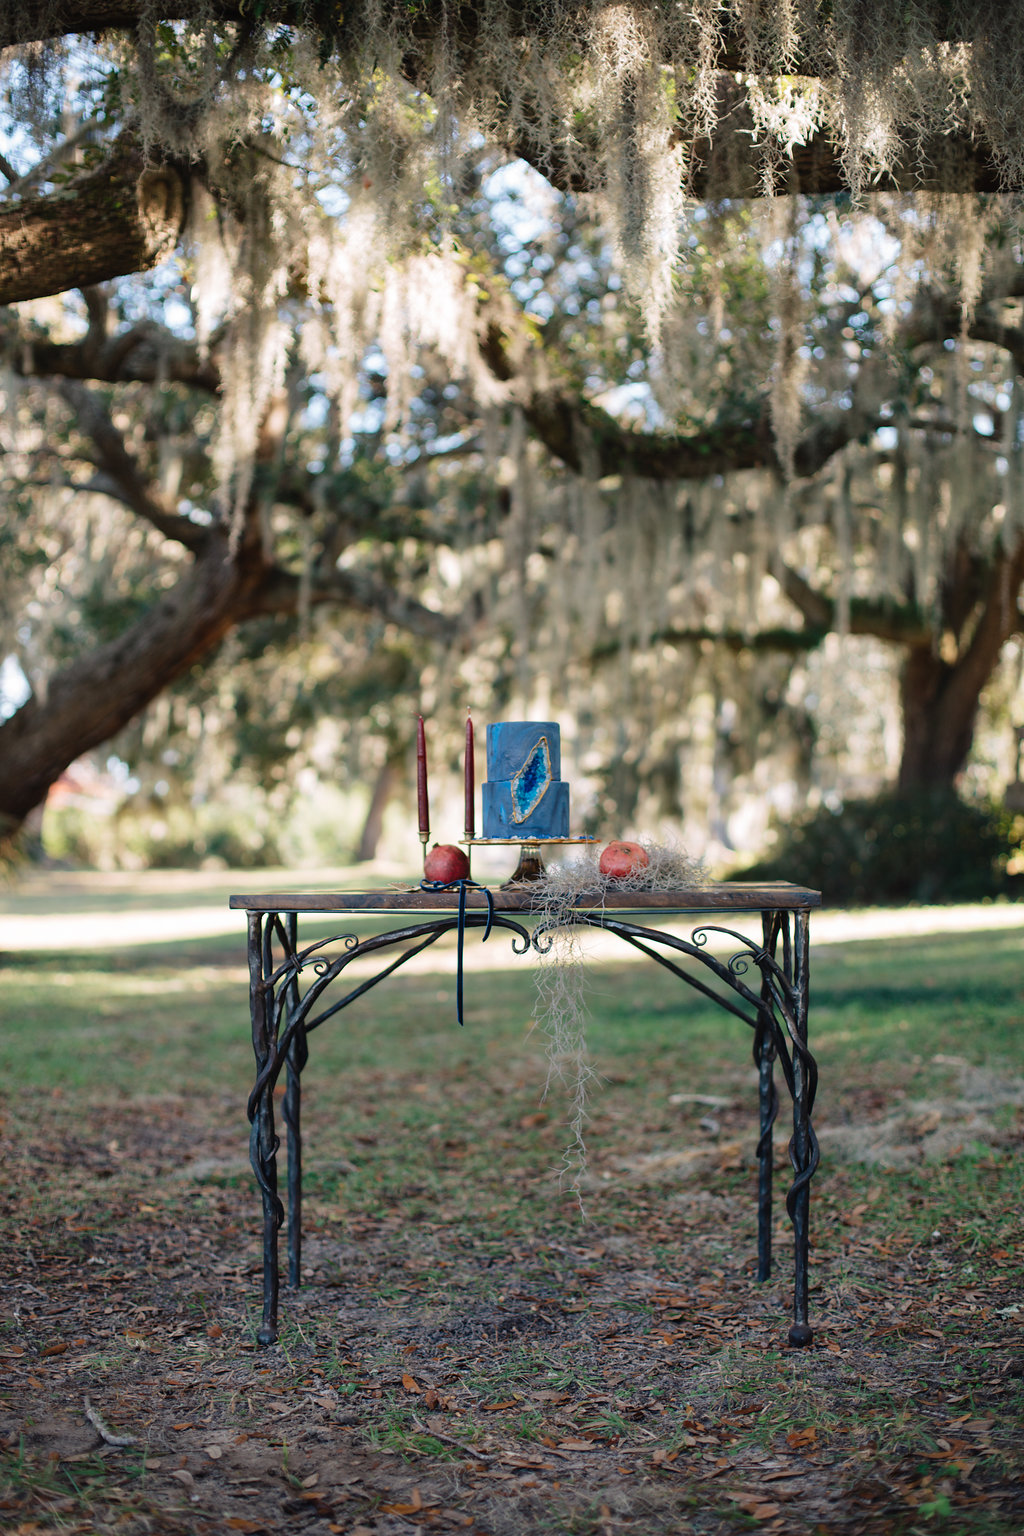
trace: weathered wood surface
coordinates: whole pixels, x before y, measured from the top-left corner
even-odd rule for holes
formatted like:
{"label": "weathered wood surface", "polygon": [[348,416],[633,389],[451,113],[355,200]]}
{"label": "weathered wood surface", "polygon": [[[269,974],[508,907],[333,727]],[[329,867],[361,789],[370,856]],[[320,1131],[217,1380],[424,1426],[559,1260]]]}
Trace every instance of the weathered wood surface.
{"label": "weathered wood surface", "polygon": [[[651,912],[805,910],[821,906],[821,893],[785,882],[757,883],[721,882],[694,888],[581,895],[574,905],[584,911],[601,910],[614,914]],[[234,895],[229,898],[230,909],[252,911],[349,913],[428,912],[458,911],[458,891],[429,892],[413,888],[329,893],[263,893]],[[515,889],[491,889],[494,911],[529,915],[535,911],[536,894],[526,885]],[[467,893],[467,911],[487,911],[485,891],[471,888]]]}

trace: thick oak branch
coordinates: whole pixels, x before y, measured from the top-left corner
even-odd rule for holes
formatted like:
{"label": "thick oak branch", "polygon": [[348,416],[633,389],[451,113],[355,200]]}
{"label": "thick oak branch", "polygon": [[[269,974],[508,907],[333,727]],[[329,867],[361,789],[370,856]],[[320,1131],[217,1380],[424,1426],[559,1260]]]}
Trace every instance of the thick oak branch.
{"label": "thick oak branch", "polygon": [[233,626],[251,611],[255,591],[265,574],[259,561],[231,556],[226,537],[212,542],[175,586],[121,635],[81,657],[51,678],[44,695],[35,694],[0,726],[0,838],[14,830],[31,809],[44,800],[49,788],[73,759],[111,738],[172,682],[196,662],[207,660]]}
{"label": "thick oak branch", "polygon": [[[337,4],[327,0],[263,0],[257,7],[242,0],[166,0],[156,8],[139,0],[21,0],[0,18],[0,47],[110,29],[131,31],[140,21],[210,18],[255,29],[254,12],[263,28],[283,24],[307,28],[335,53],[354,52],[363,45],[371,19],[368,3]],[[718,35],[710,40],[694,27],[692,65],[711,42],[720,81],[718,124],[713,138],[688,144],[687,192],[694,197],[759,197],[764,193],[766,156],[759,144],[738,73],[771,79],[745,18],[722,10]],[[872,190],[1002,191],[1000,171],[988,146],[968,132],[946,132],[922,141],[910,134],[888,173],[872,183]],[[479,52],[489,8],[468,0],[441,8],[396,2],[398,36],[405,36],[400,69],[410,86],[428,92],[434,87],[438,58],[451,49],[456,59],[451,78],[459,77],[459,57],[469,60]],[[777,192],[840,193],[850,190],[849,172],[837,147],[820,134],[780,159],[775,178]],[[520,127],[508,146],[564,191],[590,191],[580,161],[565,155],[545,137]],[[505,24],[524,51],[558,41],[558,28],[567,25],[566,6],[505,6]],[[990,46],[985,17],[972,22],[971,8],[936,0],[929,19],[936,40]],[[807,35],[807,56],[787,61],[782,73],[824,78],[842,71],[824,20]],[[494,91],[499,98],[510,82],[495,78]],[[522,74],[514,81],[517,95],[523,92]]]}
{"label": "thick oak branch", "polygon": [[141,151],[129,137],[122,138],[102,165],[50,193],[0,205],[0,305],[95,284],[153,266],[173,251],[181,235],[187,208],[187,181],[177,168],[168,163],[147,164]]}

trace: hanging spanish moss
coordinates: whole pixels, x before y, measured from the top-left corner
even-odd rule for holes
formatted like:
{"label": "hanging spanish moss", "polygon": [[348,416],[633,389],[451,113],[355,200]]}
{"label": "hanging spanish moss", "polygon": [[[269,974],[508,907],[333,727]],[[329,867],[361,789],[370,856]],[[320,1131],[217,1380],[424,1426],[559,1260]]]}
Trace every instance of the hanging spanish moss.
{"label": "hanging spanish moss", "polygon": [[[216,358],[223,386],[216,410],[217,518],[241,531],[243,509],[257,494],[261,434],[300,364],[331,404],[333,467],[367,398],[368,358],[373,364],[380,452],[398,457],[424,369],[485,413],[480,479],[508,509],[473,507],[427,464],[415,504],[443,517],[446,537],[416,553],[429,603],[450,613],[486,606],[494,633],[444,662],[505,699],[547,688],[553,709],[587,713],[595,669],[603,671],[603,712],[632,723],[619,741],[598,723],[583,727],[617,760],[599,804],[627,807],[693,697],[722,693],[702,637],[752,637],[763,625],[794,626],[781,586],[788,566],[834,601],[842,630],[870,592],[937,617],[950,550],[981,551],[1022,533],[1021,397],[1012,372],[969,335],[978,312],[1019,325],[1020,240],[1003,195],[1024,186],[1024,10],[1003,0],[759,4],[756,0],[550,0],[546,3],[367,0],[296,7],[254,6],[233,23],[211,2],[173,24],[148,0],[138,30],[88,44],[127,135],[186,169],[191,213],[187,248],[198,344]],[[627,375],[641,379],[645,428],[667,439],[725,424],[750,429],[767,388],[775,447],[742,472],[675,480],[644,475],[641,455],[609,473],[584,425],[574,429],[575,471],[554,470],[528,424],[531,402],[561,382],[545,353],[544,317],[523,319],[489,249],[474,248],[470,208],[490,170],[515,159],[547,177],[551,215],[588,223],[629,293],[599,312],[618,350],[569,379],[569,390],[602,406]],[[84,493],[39,488],[46,447],[74,418],[65,400],[50,403],[51,421],[30,420],[13,378],[4,378],[4,455],[37,487],[24,515],[53,526],[59,497],[83,510],[60,518],[72,530],[96,508]],[[10,100],[41,145],[82,65],[69,44],[34,45],[9,64]],[[959,308],[960,336],[944,331],[909,400],[899,397],[907,314],[922,322],[950,302]],[[112,531],[107,551],[71,536],[51,548],[55,582],[85,580],[84,549],[106,570],[128,555]],[[826,465],[803,450],[841,408],[856,420],[846,448]],[[304,572],[314,552],[319,514],[264,508],[265,517],[292,518]],[[836,185],[835,164],[864,224],[797,195]],[[397,537],[369,556],[388,577],[403,565]],[[735,690],[765,691],[757,662],[734,666]],[[843,248],[841,275],[814,291],[809,277]],[[102,147],[113,132],[95,119],[89,130]],[[494,365],[495,332],[508,367]],[[888,256],[872,270],[871,242]]]}
{"label": "hanging spanish moss", "polygon": [[558,1082],[568,1092],[570,1141],[563,1154],[562,1183],[575,1194],[582,1210],[582,1179],[587,1167],[586,1134],[589,1090],[600,1079],[590,1056],[587,1040],[586,970],[584,962],[584,936],[588,929],[578,921],[576,903],[581,896],[598,897],[603,902],[636,891],[680,890],[707,884],[706,868],[679,847],[643,839],[648,865],[628,876],[614,879],[600,872],[598,855],[592,852],[549,867],[531,887],[532,909],[539,915],[536,944],[540,957],[535,968],[537,1002],[535,1023],[547,1039],[548,1071],[547,1092]]}
{"label": "hanging spanish moss", "polygon": [[[454,215],[483,159],[519,154],[565,192],[582,195],[612,237],[655,344],[671,307],[686,199],[793,190],[809,157],[836,159],[855,198],[893,180],[960,194],[977,184],[976,151],[984,146],[986,186],[1013,190],[1024,185],[1024,145],[1018,110],[1024,91],[1024,9],[1001,0],[951,6],[946,0],[841,0],[826,9],[792,0],[766,6],[746,0],[550,0],[539,6],[488,0],[411,5],[402,0],[309,1],[300,24],[276,21],[270,4],[234,24],[199,0],[171,27],[157,0],[145,0],[137,30],[97,42],[134,129],[153,156],[168,154],[195,167],[218,211],[197,202],[192,225],[203,333],[219,321],[225,385],[221,456],[226,512],[247,495],[260,419],[281,379],[289,331],[281,307],[301,293],[308,302],[305,343],[346,405],[369,336],[384,337],[391,420],[401,420],[410,347],[429,344],[485,392],[496,387],[475,359],[473,295],[467,296],[465,255],[450,237]],[[790,469],[799,390],[796,314],[783,283],[773,409],[782,463]],[[25,49],[11,79],[27,118],[53,110],[69,51],[57,43]],[[953,213],[965,314],[979,293],[979,241],[966,240],[959,201]]]}

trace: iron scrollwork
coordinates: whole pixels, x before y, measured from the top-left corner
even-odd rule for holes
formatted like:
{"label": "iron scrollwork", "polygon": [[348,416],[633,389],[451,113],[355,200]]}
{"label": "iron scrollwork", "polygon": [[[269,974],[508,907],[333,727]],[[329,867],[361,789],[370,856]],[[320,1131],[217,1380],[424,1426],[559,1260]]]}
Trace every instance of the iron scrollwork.
{"label": "iron scrollwork", "polygon": [[[282,1070],[287,1074],[282,1113],[287,1135],[288,1215],[288,1284],[299,1286],[301,1266],[301,1074],[308,1060],[308,1035],[401,968],[447,933],[459,929],[460,915],[443,916],[364,939],[352,934],[338,935],[298,948],[296,914],[249,912],[250,1000],[257,1074],[246,1108],[250,1122],[250,1160],[262,1197],[264,1220],[264,1309],[258,1340],[262,1345],[276,1341],[279,1278],[276,1237],[285,1220],[285,1208],[278,1192],[277,1157],[281,1144],[275,1128],[273,1094]],[[398,950],[380,970],[321,1008],[325,993],[355,960]],[[464,927],[499,928],[511,932],[513,950],[522,956],[530,949],[531,934],[523,924],[490,912],[462,914]],[[309,970],[314,977],[302,991],[301,980]],[[333,956],[325,952],[340,944],[343,952]]]}
{"label": "iron scrollwork", "polygon": [[[278,1278],[277,1237],[286,1215],[278,1190],[277,1156],[280,1146],[274,1119],[274,1089],[282,1071],[287,1075],[282,1111],[287,1139],[289,1284],[299,1286],[301,1261],[301,1076],[309,1055],[308,1036],[450,932],[484,927],[508,931],[514,954],[547,953],[555,939],[554,925],[535,922],[533,929],[493,909],[469,911],[462,909],[363,939],[349,932],[298,947],[296,912],[249,911],[250,1000],[257,1071],[249,1102],[250,1158],[262,1198],[264,1221],[264,1307],[259,1342],[271,1344],[277,1337]],[[604,910],[576,908],[571,921],[615,935],[751,1028],[759,1084],[758,1195],[758,1278],[765,1281],[771,1273],[771,1224],[774,1127],[780,1107],[774,1066],[778,1062],[793,1105],[793,1130],[788,1147],[793,1178],[785,1200],[794,1235],[795,1272],[793,1322],[788,1338],[795,1347],[810,1344],[813,1334],[808,1322],[808,1225],[810,1184],[819,1163],[819,1147],[811,1119],[817,1084],[817,1066],[807,1044],[809,943],[807,910],[761,909],[762,944],[726,927],[706,923],[694,928],[687,939],[626,920]],[[388,963],[338,996],[326,997],[356,960],[378,955]],[[736,941],[737,948],[724,959],[713,951],[712,935]]]}

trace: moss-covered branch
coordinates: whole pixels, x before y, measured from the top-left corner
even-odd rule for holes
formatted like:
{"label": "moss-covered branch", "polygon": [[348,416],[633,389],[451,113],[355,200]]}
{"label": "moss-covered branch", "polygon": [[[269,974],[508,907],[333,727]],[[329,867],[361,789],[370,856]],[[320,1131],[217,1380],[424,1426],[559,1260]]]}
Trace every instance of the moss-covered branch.
{"label": "moss-covered branch", "polygon": [[188,181],[177,167],[167,162],[149,162],[131,135],[123,135],[99,167],[83,173],[50,193],[14,199],[0,206],[0,304],[8,304],[94,284],[151,267],[171,253],[180,238],[187,210]]}

